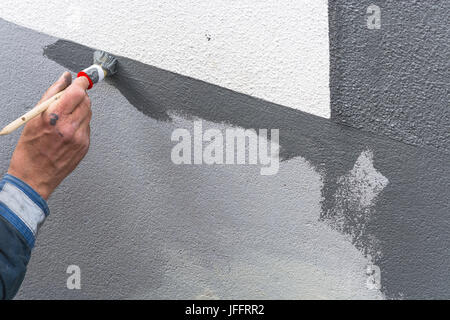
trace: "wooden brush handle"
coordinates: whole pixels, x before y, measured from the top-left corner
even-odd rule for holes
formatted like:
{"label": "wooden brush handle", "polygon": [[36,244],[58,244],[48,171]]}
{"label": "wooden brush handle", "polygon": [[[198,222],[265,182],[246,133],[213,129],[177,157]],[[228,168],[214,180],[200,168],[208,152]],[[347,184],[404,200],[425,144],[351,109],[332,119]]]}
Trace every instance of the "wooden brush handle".
{"label": "wooden brush handle", "polygon": [[26,113],[6,126],[0,131],[0,135],[6,135],[14,131],[29,121],[42,113],[47,110],[50,105],[61,97],[65,91],[64,89],[50,98],[39,104],[31,110]]}

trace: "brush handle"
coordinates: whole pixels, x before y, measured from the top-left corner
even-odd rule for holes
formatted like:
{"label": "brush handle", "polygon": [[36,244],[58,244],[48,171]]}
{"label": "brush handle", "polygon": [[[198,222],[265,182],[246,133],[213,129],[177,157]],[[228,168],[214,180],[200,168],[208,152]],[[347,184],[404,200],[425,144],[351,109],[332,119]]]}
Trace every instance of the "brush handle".
{"label": "brush handle", "polygon": [[64,89],[50,98],[39,104],[31,110],[26,113],[6,126],[0,131],[0,135],[6,135],[14,131],[29,121],[47,110],[50,105],[61,97],[65,91]]}

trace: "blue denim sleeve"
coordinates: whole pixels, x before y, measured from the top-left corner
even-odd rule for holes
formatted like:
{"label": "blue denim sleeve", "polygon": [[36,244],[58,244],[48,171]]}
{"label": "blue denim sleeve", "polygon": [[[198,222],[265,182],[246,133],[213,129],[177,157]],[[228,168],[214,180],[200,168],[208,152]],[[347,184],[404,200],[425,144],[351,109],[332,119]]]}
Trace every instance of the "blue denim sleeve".
{"label": "blue denim sleeve", "polygon": [[47,204],[43,198],[29,186],[26,183],[15,177],[7,174],[0,182],[0,299],[12,299],[18,291],[26,273],[26,269],[37,234],[39,228],[43,223],[49,212]]}

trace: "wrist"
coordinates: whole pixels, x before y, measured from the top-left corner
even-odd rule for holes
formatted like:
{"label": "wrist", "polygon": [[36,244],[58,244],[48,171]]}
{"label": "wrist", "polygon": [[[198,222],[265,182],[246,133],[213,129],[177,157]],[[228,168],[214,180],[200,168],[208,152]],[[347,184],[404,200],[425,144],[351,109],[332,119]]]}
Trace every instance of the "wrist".
{"label": "wrist", "polygon": [[53,190],[52,189],[48,187],[48,185],[42,182],[38,182],[37,180],[30,176],[25,173],[21,173],[15,170],[11,166],[8,170],[7,174],[19,179],[26,184],[32,189],[41,197],[46,201],[47,201],[51,194]]}
{"label": "wrist", "polygon": [[14,176],[7,174],[0,181],[0,215],[10,223],[23,237],[31,249],[33,247],[38,230],[48,215],[49,211],[46,201],[32,188],[28,184]]}

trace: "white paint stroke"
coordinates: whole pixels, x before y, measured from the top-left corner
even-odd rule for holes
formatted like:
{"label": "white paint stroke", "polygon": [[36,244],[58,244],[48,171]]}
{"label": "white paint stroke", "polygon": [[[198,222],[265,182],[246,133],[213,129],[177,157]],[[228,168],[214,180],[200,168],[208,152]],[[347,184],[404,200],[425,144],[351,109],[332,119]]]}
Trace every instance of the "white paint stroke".
{"label": "white paint stroke", "polygon": [[346,175],[339,179],[339,183],[342,187],[347,189],[346,193],[347,197],[344,199],[351,201],[360,211],[373,205],[375,199],[388,184],[389,180],[376,169],[373,164],[373,152],[370,150],[364,150],[358,157],[351,171]]}
{"label": "white paint stroke", "polygon": [[[165,260],[165,269],[161,279],[162,285],[149,291],[147,286],[139,289],[129,298],[214,299],[384,299],[382,292],[375,287],[369,287],[368,266],[372,266],[371,261],[358,250],[345,235],[320,220],[323,182],[323,176],[307,161],[300,156],[281,163],[279,174],[269,177],[260,175],[258,165],[249,165],[244,168],[238,165],[194,166],[177,167],[173,173],[192,171],[192,178],[170,184],[173,193],[173,184],[184,197],[195,199],[195,194],[220,194],[215,203],[203,196],[196,198],[195,206],[199,208],[209,208],[207,214],[200,214],[197,221],[189,221],[195,218],[183,207],[183,211],[175,210],[173,216],[177,218],[169,228],[176,237],[164,237],[161,247]],[[192,128],[194,123],[174,115],[173,128]],[[203,129],[215,128],[224,132],[228,125],[204,121]],[[144,235],[140,241],[148,243]],[[180,216],[185,223],[178,223]],[[225,177],[226,183],[219,182]],[[195,179],[195,189],[191,184]]]}
{"label": "white paint stroke", "polygon": [[0,17],[10,21],[45,33],[141,61],[145,63],[211,83],[326,118],[330,118],[328,20],[328,6],[326,0],[262,0],[250,1],[206,0],[176,1],[58,0],[37,1],[17,0],[1,0],[0,5]]}
{"label": "white paint stroke", "polygon": [[361,251],[365,254],[370,262],[367,266],[367,287],[370,289],[380,289],[380,282],[381,276],[379,267],[372,263],[374,260],[382,255],[377,241],[379,240],[370,235],[366,234],[366,227],[374,214],[373,209],[377,198],[390,181],[374,167],[373,154],[372,150],[365,150],[360,154],[351,170],[346,174],[340,177],[337,182],[338,186],[337,190],[334,196],[335,200],[334,207],[328,214],[328,220],[332,227],[344,234],[348,235],[352,243]]}

